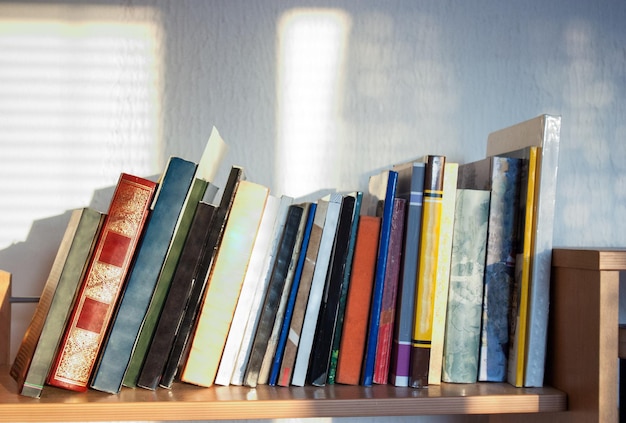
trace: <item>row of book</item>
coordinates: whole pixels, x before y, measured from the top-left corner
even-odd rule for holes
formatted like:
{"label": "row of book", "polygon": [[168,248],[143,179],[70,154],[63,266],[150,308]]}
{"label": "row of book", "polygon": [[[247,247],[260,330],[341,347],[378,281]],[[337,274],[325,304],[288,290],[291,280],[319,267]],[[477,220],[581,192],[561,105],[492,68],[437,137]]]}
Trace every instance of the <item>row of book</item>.
{"label": "row of book", "polygon": [[199,164],[172,157],[158,183],[122,173],[107,214],[84,208],[74,211],[38,305],[11,370],[22,395],[39,397],[46,384],[81,392],[89,388],[117,394],[123,386],[151,389],[170,388],[176,380],[201,386],[224,385],[268,385],[385,384],[418,387],[445,382],[508,381],[517,386],[542,386],[548,306],[551,243],[560,118],[545,115],[489,135],[486,159],[464,164],[447,162],[445,156],[433,155],[396,165],[370,176],[368,190],[331,194],[306,201],[272,194],[268,188],[246,179],[243,168],[233,165],[219,202],[215,202],[216,188],[210,183],[222,161],[225,145],[215,130]]}

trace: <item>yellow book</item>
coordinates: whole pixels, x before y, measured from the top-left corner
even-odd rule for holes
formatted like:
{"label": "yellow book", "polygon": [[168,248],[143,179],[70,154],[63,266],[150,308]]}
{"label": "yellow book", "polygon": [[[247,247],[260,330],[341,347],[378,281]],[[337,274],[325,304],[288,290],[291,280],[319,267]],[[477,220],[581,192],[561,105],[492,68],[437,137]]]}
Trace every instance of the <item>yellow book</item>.
{"label": "yellow book", "polygon": [[213,386],[222,354],[247,268],[247,264],[251,254],[269,192],[267,187],[247,181],[241,181],[238,186],[214,265],[207,282],[207,289],[194,332],[189,352],[181,376],[181,381],[201,386]]}
{"label": "yellow book", "polygon": [[528,162],[528,170],[526,186],[526,196],[519,201],[524,201],[524,214],[519,217],[523,224],[523,232],[517,235],[523,239],[523,245],[521,255],[518,251],[516,262],[516,285],[512,304],[514,313],[512,332],[510,336],[511,346],[509,355],[508,374],[508,382],[517,387],[524,387],[524,380],[527,334],[528,304],[531,279],[534,236],[534,226],[535,218],[537,173],[538,167],[538,152],[541,147],[529,147]]}
{"label": "yellow book", "polygon": [[449,163],[445,163],[444,174],[443,193],[438,254],[438,258],[432,329],[428,381],[428,385],[439,385],[441,381],[443,359],[444,339],[447,308],[453,233],[456,204],[456,192],[458,176],[458,163]]}
{"label": "yellow book", "polygon": [[427,159],[423,200],[422,229],[420,239],[420,252],[415,305],[415,316],[410,358],[409,386],[417,388],[428,385],[428,375],[432,334],[433,310],[437,273],[438,252],[442,206],[444,176],[445,156],[430,155]]}

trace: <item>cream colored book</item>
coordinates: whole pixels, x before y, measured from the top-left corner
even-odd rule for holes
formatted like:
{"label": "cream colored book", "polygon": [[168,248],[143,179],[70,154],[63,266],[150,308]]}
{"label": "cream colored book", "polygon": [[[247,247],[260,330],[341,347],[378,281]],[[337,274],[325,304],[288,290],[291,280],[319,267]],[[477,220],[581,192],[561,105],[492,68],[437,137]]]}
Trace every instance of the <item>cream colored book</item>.
{"label": "cream colored book", "polygon": [[224,348],[239,296],[262,217],[269,191],[267,187],[248,181],[241,181],[237,189],[222,241],[216,256],[214,266],[207,282],[207,289],[194,332],[189,352],[181,374],[181,381],[201,386],[212,386],[216,376],[223,349]]}

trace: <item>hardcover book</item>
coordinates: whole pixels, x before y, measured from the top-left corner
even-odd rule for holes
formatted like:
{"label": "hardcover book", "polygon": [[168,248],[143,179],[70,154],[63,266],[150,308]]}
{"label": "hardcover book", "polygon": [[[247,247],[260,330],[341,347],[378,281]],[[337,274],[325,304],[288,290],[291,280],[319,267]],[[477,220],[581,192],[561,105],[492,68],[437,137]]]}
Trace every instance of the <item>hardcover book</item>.
{"label": "hardcover book", "polygon": [[[398,172],[389,170],[370,177],[369,182],[369,194],[370,214],[374,205],[379,205],[378,214],[382,217],[376,265],[375,276],[373,287],[367,339],[365,347],[362,382],[366,386],[371,386],[373,381],[379,329],[385,278],[388,262],[388,253],[391,234],[393,209],[397,188]],[[379,208],[382,203],[382,209]]]}
{"label": "hardcover book", "polygon": [[361,378],[361,370],[366,340],[372,288],[373,287],[380,231],[381,217],[365,215],[361,215],[359,219],[358,231],[356,240],[354,256],[344,318],[344,324],[340,342],[335,383],[358,385]]}
{"label": "hardcover book", "polygon": [[290,323],[288,335],[285,344],[276,385],[288,387],[291,383],[293,368],[295,363],[296,357],[311,286],[326,216],[328,205],[328,201],[318,201],[315,205],[315,214],[307,248],[298,290]]}
{"label": "hardcover book", "polygon": [[543,115],[495,132],[489,135],[487,142],[487,156],[503,155],[530,146],[540,147],[539,151],[535,225],[534,230],[534,248],[532,270],[532,279],[529,302],[528,343],[528,353],[524,386],[531,387],[543,386],[547,337],[552,249],[553,245],[553,234],[561,123],[561,116]]}
{"label": "hardcover book", "polygon": [[442,209],[445,161],[445,156],[431,155],[427,157],[423,201],[422,227],[420,239],[420,250],[418,274],[416,292],[414,325],[411,349],[409,387],[419,388],[427,386],[430,357],[430,349],[432,336],[433,308],[436,285],[439,243],[440,225]]}
{"label": "hardcover book", "polygon": [[122,173],[117,184],[99,239],[85,276],[83,280],[73,309],[47,380],[48,384],[69,390],[84,391],[88,389],[89,380],[127,274],[137,245],[148,217],[151,203],[158,184],[149,180]]}
{"label": "hardcover book", "polygon": [[197,266],[194,270],[192,287],[185,305],[182,320],[178,329],[165,367],[159,385],[169,389],[175,378],[179,376],[179,371],[186,361],[188,346],[204,296],[208,280],[217,251],[221,243],[225,227],[228,221],[237,188],[245,178],[243,168],[236,166],[232,166],[209,233],[203,246]]}
{"label": "hardcover book", "polygon": [[271,243],[271,239],[280,201],[278,197],[269,194],[266,203],[265,208],[248,266],[229,332],[215,380],[215,384],[227,386],[231,381],[238,353],[241,347],[245,327],[250,316],[251,306],[257,287],[260,282],[264,261]]}
{"label": "hardcover book", "polygon": [[491,191],[484,284],[478,379],[480,381],[502,382],[506,381],[509,344],[509,326],[510,300],[514,284],[518,209],[520,191],[521,159],[505,157],[491,157],[461,165],[459,169],[459,189],[482,189]]}
{"label": "hardcover book", "polygon": [[225,227],[222,241],[216,255],[215,263],[209,277],[203,303],[199,312],[189,350],[181,377],[181,381],[202,386],[212,386],[214,380],[245,275],[246,268],[252,251],[269,192],[268,188],[252,182],[242,181],[238,185],[228,220]]}
{"label": "hardcover book", "polygon": [[407,203],[404,240],[400,279],[398,289],[396,320],[390,367],[390,382],[396,386],[408,386],[410,354],[414,317],[415,293],[419,252],[419,241],[421,230],[423,189],[424,187],[425,163],[416,161],[394,166],[394,170],[398,172],[397,196],[404,199]]}
{"label": "hardcover book", "polygon": [[298,254],[294,277],[291,286],[283,320],[281,324],[279,337],[272,363],[268,384],[274,387],[277,383],[287,340],[290,333],[292,319],[296,305],[296,301],[300,290],[300,286],[307,256],[317,205],[316,203],[308,203],[304,206],[309,210],[305,210],[306,220],[303,219],[305,226],[300,250]]}
{"label": "hardcover book", "polygon": [[265,257],[260,276],[260,280],[254,295],[250,309],[250,314],[243,333],[241,346],[237,355],[232,377],[230,383],[237,386],[242,386],[251,350],[267,290],[277,256],[277,252],[282,238],[289,209],[292,204],[294,199],[289,196],[281,195],[276,218],[274,224],[271,239],[271,245]]}
{"label": "hardcover book", "polygon": [[303,245],[304,238],[306,234],[310,207],[310,203],[307,202],[298,204],[303,210],[297,232],[296,237],[283,288],[281,293],[273,323],[259,372],[257,384],[268,384],[270,374],[280,335],[280,332],[284,322],[291,291],[293,286]]}
{"label": "hardcover book", "polygon": [[328,202],[322,235],[321,239],[306,309],[292,376],[292,385],[299,386],[305,386],[318,318],[325,284],[330,268],[330,262],[341,209],[342,195],[335,193],[321,200]]}
{"label": "hardcover book", "polygon": [[184,310],[190,295],[191,290],[195,282],[193,278],[194,271],[198,265],[202,250],[213,224],[217,207],[212,204],[200,202],[197,207],[191,224],[188,236],[182,251],[179,263],[173,276],[169,291],[162,309],[161,317],[158,321],[149,347],[146,354],[143,365],[137,380],[137,386],[148,389],[155,390],[158,386],[165,366],[171,351],[173,342],[182,322]]}
{"label": "hardcover book", "polygon": [[315,339],[312,349],[308,373],[308,381],[315,386],[324,386],[327,381],[328,372],[339,307],[339,303],[344,277],[344,273],[347,256],[353,217],[355,198],[349,195],[344,195],[342,202],[340,215],[329,267],[329,272],[322,296],[319,315],[315,335]]}
{"label": "hardcover book", "polygon": [[395,198],[394,201],[387,263],[379,323],[379,327],[373,379],[373,383],[380,384],[387,384],[388,380],[391,351],[395,321],[396,309],[396,301],[402,253],[406,200],[399,198]]}
{"label": "hardcover book", "polygon": [[116,393],[120,391],[125,373],[153,293],[155,288],[179,218],[196,170],[196,164],[173,156],[168,162],[154,200],[154,204],[142,238],[139,244],[125,285],[120,295],[119,304],[111,318],[110,328],[103,342],[102,349],[94,368],[90,384],[92,388],[103,392]]}
{"label": "hardcover book", "polygon": [[490,192],[485,190],[458,189],[457,194],[452,250],[448,303],[446,319],[442,369],[442,381],[453,383],[476,383],[478,375],[478,365],[484,277],[490,197]]}
{"label": "hardcover book", "polygon": [[428,381],[429,386],[440,384],[442,367],[445,326],[448,298],[448,293],[450,273],[450,263],[456,203],[456,192],[458,177],[458,163],[446,162],[444,169],[444,179],[439,246],[437,269],[437,275],[432,323],[432,327]]}
{"label": "hardcover book", "polygon": [[301,205],[290,205],[284,229],[277,252],[276,261],[274,265],[255,334],[243,382],[245,386],[255,387],[258,381],[260,369],[274,324],[283,292],[292,258],[293,252],[301,225],[304,209]]}
{"label": "hardcover book", "polygon": [[105,215],[92,209],[83,208],[73,210],[62,240],[33,316],[19,348],[10,371],[11,376],[17,381],[19,394],[39,399],[47,375],[51,365],[79,287],[94,249]]}

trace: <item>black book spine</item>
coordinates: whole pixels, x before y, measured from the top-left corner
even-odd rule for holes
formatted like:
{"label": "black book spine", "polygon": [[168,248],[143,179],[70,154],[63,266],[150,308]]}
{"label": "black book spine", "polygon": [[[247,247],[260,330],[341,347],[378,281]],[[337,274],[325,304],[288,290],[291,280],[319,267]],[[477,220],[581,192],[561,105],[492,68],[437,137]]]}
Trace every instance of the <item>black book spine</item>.
{"label": "black book spine", "polygon": [[345,196],[342,201],[341,213],[332,255],[332,261],[323,296],[308,373],[309,382],[316,386],[322,386],[326,384],[336,325],[340,298],[343,282],[343,278],[350,237],[355,199],[351,196]]}

